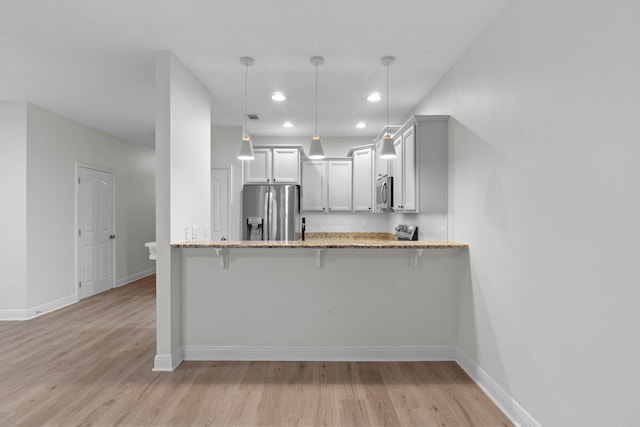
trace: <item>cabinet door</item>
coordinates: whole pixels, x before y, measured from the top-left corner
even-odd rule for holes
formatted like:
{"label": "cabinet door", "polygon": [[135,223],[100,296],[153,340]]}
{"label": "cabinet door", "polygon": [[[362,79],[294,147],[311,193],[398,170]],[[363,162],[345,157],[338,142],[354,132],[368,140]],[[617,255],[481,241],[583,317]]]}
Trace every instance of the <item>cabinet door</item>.
{"label": "cabinet door", "polygon": [[376,163],[376,178],[378,178],[386,175],[390,175],[390,168],[389,163],[390,163],[389,159],[384,159],[380,158],[380,154],[382,150],[382,141],[379,141],[376,146],[375,165]]}
{"label": "cabinet door", "polygon": [[301,210],[306,211],[325,211],[326,175],[326,166],[324,161],[304,161],[302,165],[301,203]]}
{"label": "cabinet door", "polygon": [[393,177],[393,207],[394,211],[401,211],[404,207],[404,182],[403,151],[402,136],[400,136],[394,141],[394,145],[396,153],[396,157],[391,160],[391,174]]}
{"label": "cabinet door", "polygon": [[270,182],[271,176],[271,150],[269,149],[256,148],[254,151],[254,160],[247,160],[243,161],[244,179],[244,183],[261,183]]}
{"label": "cabinet door", "polygon": [[299,150],[296,148],[273,148],[273,181],[280,183],[299,183],[300,164],[299,159]]}
{"label": "cabinet door", "polygon": [[415,131],[415,127],[413,126],[403,133],[403,173],[404,178],[403,187],[404,194],[403,197],[403,211],[416,211],[417,206],[416,201],[416,154]]}
{"label": "cabinet door", "polygon": [[352,211],[352,161],[330,161],[328,164],[328,208],[330,212],[345,211]]}
{"label": "cabinet door", "polygon": [[374,153],[372,148],[365,148],[353,152],[353,205],[354,211],[358,211],[371,212],[373,205],[373,155]]}

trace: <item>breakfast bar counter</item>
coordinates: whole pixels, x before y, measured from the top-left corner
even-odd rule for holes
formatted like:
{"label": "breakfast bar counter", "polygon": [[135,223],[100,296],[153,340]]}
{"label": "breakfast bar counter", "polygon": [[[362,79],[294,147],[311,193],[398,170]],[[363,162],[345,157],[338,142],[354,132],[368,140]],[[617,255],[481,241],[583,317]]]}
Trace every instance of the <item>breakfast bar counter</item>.
{"label": "breakfast bar counter", "polygon": [[215,242],[181,242],[170,245],[172,287],[158,291],[159,300],[167,299],[170,315],[168,319],[159,321],[159,337],[171,345],[171,351],[156,354],[154,370],[171,370],[184,360],[454,360],[457,337],[457,322],[459,307],[459,272],[468,269],[468,245],[452,242],[398,241],[392,233],[307,233],[304,241],[288,242],[221,241]]}
{"label": "breakfast bar counter", "polygon": [[316,232],[307,234],[305,240],[289,241],[188,241],[171,244],[172,248],[291,248],[315,249],[338,248],[346,249],[355,248],[384,249],[460,249],[467,248],[468,244],[446,241],[406,241],[398,240],[394,234],[390,233],[344,232]]}

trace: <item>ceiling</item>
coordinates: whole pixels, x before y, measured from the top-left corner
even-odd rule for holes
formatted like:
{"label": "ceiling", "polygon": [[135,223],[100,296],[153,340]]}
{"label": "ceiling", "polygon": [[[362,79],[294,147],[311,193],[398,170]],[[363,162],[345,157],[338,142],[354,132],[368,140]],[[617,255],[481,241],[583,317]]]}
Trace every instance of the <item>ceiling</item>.
{"label": "ceiling", "polygon": [[[396,61],[389,69],[389,103],[391,124],[401,123],[506,6],[510,0],[257,0],[216,1],[212,0],[115,0],[105,1],[67,0],[0,0],[0,100],[30,102],[129,141],[154,147],[154,52],[169,49],[209,90],[212,97],[212,121],[214,125],[241,125],[243,118],[244,67],[239,57],[252,56],[256,63],[248,69],[248,113],[257,113],[260,119],[248,122],[251,135],[285,136],[312,136],[314,130],[315,98],[315,68],[309,61],[313,55],[323,56],[326,62],[318,68],[318,130],[321,137],[375,136],[386,123],[385,99],[377,103],[366,102],[366,96],[374,90],[385,94],[385,68],[379,61],[385,55],[396,56]],[[282,91],[288,98],[278,104],[269,98],[274,91]],[[354,126],[359,121],[365,121],[369,126],[360,130]],[[284,120],[292,121],[294,128],[282,128]]]}

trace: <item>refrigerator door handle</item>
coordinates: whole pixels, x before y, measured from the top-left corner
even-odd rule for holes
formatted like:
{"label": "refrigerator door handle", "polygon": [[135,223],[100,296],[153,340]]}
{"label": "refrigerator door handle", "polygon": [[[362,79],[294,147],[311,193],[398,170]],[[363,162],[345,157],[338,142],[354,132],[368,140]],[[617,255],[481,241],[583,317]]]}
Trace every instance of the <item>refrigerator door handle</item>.
{"label": "refrigerator door handle", "polygon": [[269,240],[275,240],[277,233],[277,224],[279,219],[278,216],[278,207],[274,195],[272,191],[270,191],[270,203],[271,211],[269,212],[270,216],[270,227],[271,227],[270,231]]}
{"label": "refrigerator door handle", "polygon": [[270,236],[269,235],[270,229],[269,225],[271,219],[269,209],[269,197],[271,193],[266,191],[264,199],[264,204],[263,227],[263,239],[261,240],[270,240]]}

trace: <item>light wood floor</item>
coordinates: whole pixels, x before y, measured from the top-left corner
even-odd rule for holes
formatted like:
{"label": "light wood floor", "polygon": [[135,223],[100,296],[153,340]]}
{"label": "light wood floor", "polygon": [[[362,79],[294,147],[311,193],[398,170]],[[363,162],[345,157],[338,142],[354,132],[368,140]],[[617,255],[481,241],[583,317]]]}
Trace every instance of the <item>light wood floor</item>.
{"label": "light wood floor", "polygon": [[513,426],[455,362],[384,363],[264,362],[184,362],[173,373],[151,372],[155,350],[155,277],[151,276],[135,283],[89,298],[71,306],[29,321],[17,322],[0,322],[0,427],[24,425],[81,426],[183,426],[187,425],[228,426]]}

